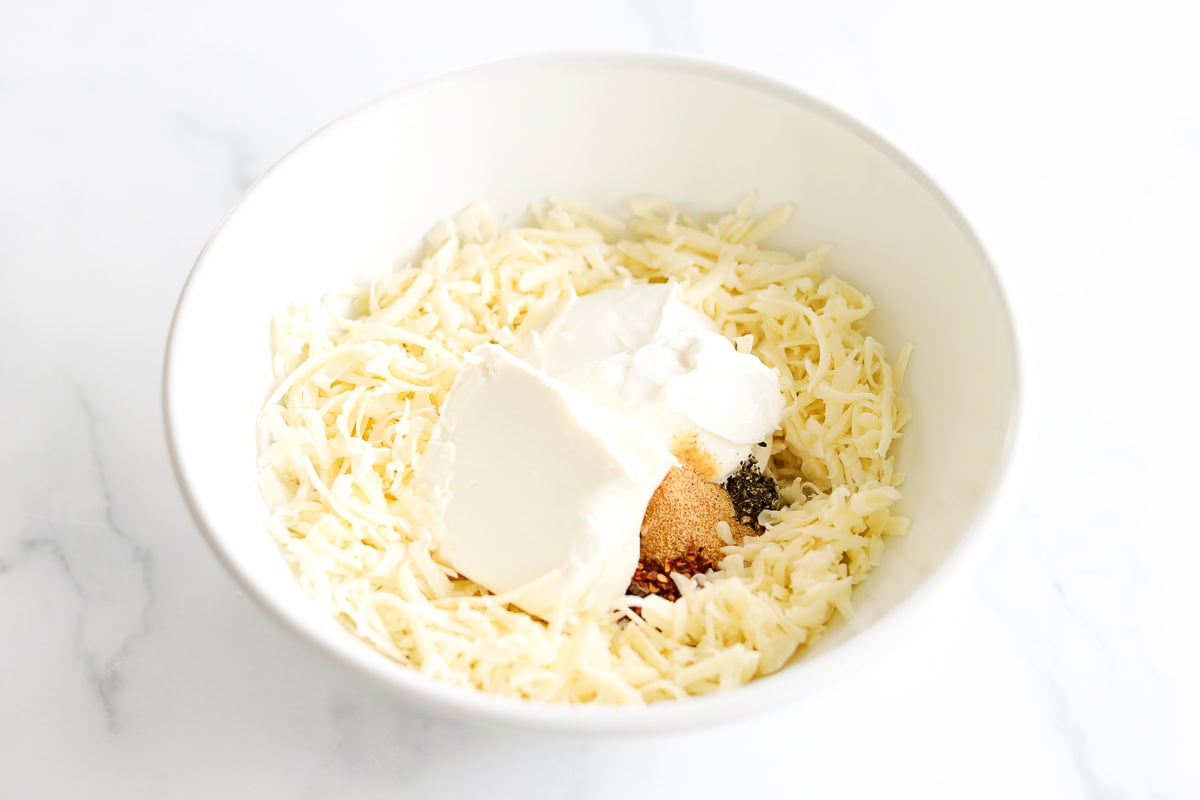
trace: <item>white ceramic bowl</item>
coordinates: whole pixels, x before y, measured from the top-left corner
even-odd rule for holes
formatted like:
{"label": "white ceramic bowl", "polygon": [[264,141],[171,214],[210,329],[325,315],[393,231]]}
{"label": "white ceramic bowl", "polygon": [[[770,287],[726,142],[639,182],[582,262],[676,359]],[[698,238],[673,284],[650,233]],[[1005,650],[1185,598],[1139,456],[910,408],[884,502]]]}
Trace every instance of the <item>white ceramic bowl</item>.
{"label": "white ceramic bowl", "polygon": [[[963,563],[980,538],[981,520],[1005,465],[1015,418],[1017,372],[1013,330],[997,278],[973,233],[949,201],[907,158],[858,123],[791,87],[725,67],[672,57],[614,54],[533,56],[461,70],[388,96],[325,127],[279,161],[248,193],[206,244],[181,295],[168,344],[164,390],[168,438],[180,484],[202,530],[229,570],[276,618],[319,649],[413,703],[466,718],[569,732],[600,732],[684,729],[791,701],[824,687],[914,623],[919,596]],[[872,331],[895,353],[906,340],[917,346],[905,387],[914,415],[898,456],[907,480],[902,510],[914,520],[910,535],[891,544],[883,564],[856,595],[857,614],[777,674],[723,694],[642,708],[562,707],[509,700],[443,686],[386,659],[324,616],[303,594],[264,529],[266,511],[256,488],[255,419],[270,385],[269,320],[284,304],[365,279],[412,253],[429,225],[480,199],[511,221],[532,201],[554,194],[616,209],[630,194],[655,193],[707,213],[728,210],[747,190],[758,190],[760,209],[791,200],[799,212],[774,243],[799,250],[825,241],[834,245],[829,268],[872,294],[878,307]]]}

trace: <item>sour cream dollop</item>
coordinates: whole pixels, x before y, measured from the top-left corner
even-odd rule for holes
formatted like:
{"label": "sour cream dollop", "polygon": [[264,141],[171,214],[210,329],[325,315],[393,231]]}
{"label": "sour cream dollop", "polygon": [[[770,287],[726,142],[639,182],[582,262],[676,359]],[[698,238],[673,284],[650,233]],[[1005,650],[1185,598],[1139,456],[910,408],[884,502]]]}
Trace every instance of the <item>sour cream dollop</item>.
{"label": "sour cream dollop", "polygon": [[670,451],[681,435],[695,434],[697,444],[714,456],[720,481],[778,428],[784,405],[777,374],[752,354],[739,352],[708,317],[684,304],[674,284],[642,284],[568,298],[550,321],[509,352],[495,345],[483,345],[469,354],[441,410],[439,423],[418,469],[439,518],[441,551],[456,570],[535,616],[549,618],[561,610],[612,604],[622,596],[638,561],[641,522],[650,498],[675,461]]}
{"label": "sour cream dollop", "polygon": [[698,433],[698,444],[716,458],[718,483],[734,471],[749,455],[753,445],[769,437],[779,426],[784,404],[777,373],[751,354],[739,352],[708,317],[682,302],[675,283],[644,284],[598,292],[568,302],[559,315],[517,347],[516,354],[562,382],[585,393],[616,412],[643,421],[668,448],[680,434]]}

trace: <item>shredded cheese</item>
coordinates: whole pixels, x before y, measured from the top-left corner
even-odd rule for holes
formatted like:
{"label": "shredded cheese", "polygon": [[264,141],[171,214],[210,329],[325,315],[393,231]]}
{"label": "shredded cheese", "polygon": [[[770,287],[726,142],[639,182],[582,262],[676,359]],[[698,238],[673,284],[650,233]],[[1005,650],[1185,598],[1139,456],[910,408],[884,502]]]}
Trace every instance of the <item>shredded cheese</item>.
{"label": "shredded cheese", "polygon": [[[835,277],[823,277],[826,248],[799,255],[764,248],[760,243],[791,218],[788,205],[755,220],[751,196],[733,212],[701,226],[660,198],[638,197],[628,222],[562,201],[533,206],[533,225],[502,232],[485,209],[473,207],[429,232],[420,259],[318,304],[292,306],[274,320],[273,364],[278,383],[260,417],[260,485],[271,512],[269,530],[314,602],[384,654],[441,682],[547,702],[639,704],[717,691],[778,670],[838,616],[852,613],[851,591],[881,561],[886,537],[904,534],[908,521],[889,512],[899,495],[891,453],[909,416],[898,389],[912,350],[906,347],[894,365],[866,330],[871,298]],[[438,554],[429,507],[413,483],[413,466],[424,450],[465,353],[485,341],[507,346],[545,319],[567,294],[668,279],[682,283],[686,300],[713,318],[727,336],[777,370],[787,406],[784,424],[769,445],[769,468],[779,482],[786,507],[766,514],[766,533],[726,546],[717,572],[688,578],[676,575],[681,599],[627,597],[620,608],[565,609],[551,621],[537,620],[455,573]]]}

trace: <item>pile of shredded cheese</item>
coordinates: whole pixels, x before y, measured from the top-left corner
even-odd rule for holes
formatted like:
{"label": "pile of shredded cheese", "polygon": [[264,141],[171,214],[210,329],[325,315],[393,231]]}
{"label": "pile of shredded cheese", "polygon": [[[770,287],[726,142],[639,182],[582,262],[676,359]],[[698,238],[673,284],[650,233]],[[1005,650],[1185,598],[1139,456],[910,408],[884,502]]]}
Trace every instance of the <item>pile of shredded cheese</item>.
{"label": "pile of shredded cheese", "polygon": [[[897,394],[909,348],[892,365],[881,344],[864,332],[872,300],[836,277],[823,277],[824,248],[799,256],[759,246],[792,212],[787,205],[758,220],[752,216],[753,197],[711,224],[697,224],[658,198],[634,198],[627,222],[561,201],[533,208],[531,225],[501,232],[487,212],[475,206],[429,233],[418,261],[385,273],[369,286],[328,296],[321,304],[289,307],[274,323],[274,370],[279,382],[260,416],[260,485],[271,510],[270,531],[315,603],[384,654],[440,681],[504,695],[554,702],[637,704],[712,692],[776,671],[851,605],[851,590],[881,561],[887,537],[904,533],[908,521],[889,512],[899,496],[891,453],[908,415]],[[465,353],[484,342],[510,346],[528,329],[540,325],[571,287],[578,293],[668,278],[684,286],[684,299],[709,315],[727,336],[777,370],[787,403],[783,425],[771,444],[770,470],[779,483],[786,508],[767,514],[766,533],[725,549],[718,571],[690,578],[675,575],[683,596],[677,601],[628,597],[620,608],[565,609],[549,622],[533,618],[454,572],[438,554],[430,509],[413,482],[413,466],[424,450]]]}

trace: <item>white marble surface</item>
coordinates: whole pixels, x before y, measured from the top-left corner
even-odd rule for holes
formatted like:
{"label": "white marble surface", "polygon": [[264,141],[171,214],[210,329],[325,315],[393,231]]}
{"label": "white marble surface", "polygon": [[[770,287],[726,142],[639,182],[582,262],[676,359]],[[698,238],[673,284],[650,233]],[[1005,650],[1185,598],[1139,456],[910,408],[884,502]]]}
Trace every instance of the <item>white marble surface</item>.
{"label": "white marble surface", "polygon": [[[694,797],[767,789],[782,797],[1198,797],[1198,489],[1195,334],[1200,170],[1200,59],[1184,4],[1053,4],[708,2],[488,3],[93,2],[89,0],[0,1],[0,678],[0,797],[668,797],[683,788]],[[922,630],[838,690],[751,721],[669,738],[585,742],[501,733],[416,714],[350,677],[276,627],[233,585],[204,545],[182,502],[166,459],[159,403],[160,360],[173,303],[198,248],[247,184],[291,145],[336,114],[414,79],[482,59],[546,48],[665,48],[730,61],[795,82],[873,125],[932,172],[972,219],[1000,266],[1018,317],[1025,359],[1025,433],[992,552],[947,589]]]}

